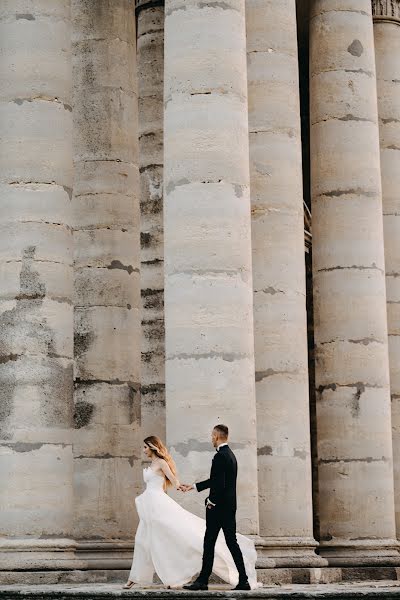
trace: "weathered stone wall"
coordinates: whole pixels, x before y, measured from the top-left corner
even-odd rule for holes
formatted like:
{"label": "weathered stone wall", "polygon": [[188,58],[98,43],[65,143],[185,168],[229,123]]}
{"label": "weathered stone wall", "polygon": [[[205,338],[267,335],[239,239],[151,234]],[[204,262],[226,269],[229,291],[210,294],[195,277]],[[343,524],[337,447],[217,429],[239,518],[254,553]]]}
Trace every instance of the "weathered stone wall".
{"label": "weathered stone wall", "polygon": [[387,306],[391,396],[395,498],[397,534],[399,538],[400,524],[400,197],[399,192],[400,186],[400,69],[400,0],[394,0],[389,3],[373,2],[375,50],[377,75],[378,106],[379,116],[383,205]]}
{"label": "weathered stone wall", "polygon": [[137,4],[137,46],[139,101],[139,154],[141,193],[141,272],[142,321],[141,410],[142,437],[157,435],[165,440],[165,371],[164,292],[163,204],[163,111],[164,53],[164,10],[163,3],[146,0],[140,0]]}
{"label": "weathered stone wall", "polygon": [[[215,422],[226,422],[231,428],[232,444],[239,461],[239,528],[244,533],[258,533],[258,508],[251,256],[245,8],[244,0],[227,0],[223,2],[206,2],[195,0],[167,0],[165,5],[164,178],[166,374],[167,439],[181,471],[183,481],[207,476],[213,453],[209,435]],[[192,493],[183,498],[182,503],[200,514],[204,513],[203,496]]]}
{"label": "weathered stone wall", "polygon": [[[166,0],[136,0],[137,38],[134,0],[3,0],[0,4],[0,51],[3,79],[0,94],[0,479],[7,485],[0,485],[0,569],[120,569],[130,565],[136,517],[134,497],[142,488],[142,437],[153,433],[167,438],[184,482],[207,477],[213,452],[209,434],[215,422],[227,422],[239,464],[239,531],[256,536],[262,566],[300,566],[399,563],[395,529],[395,501],[399,529],[400,485],[400,331],[399,122],[400,0],[372,0],[351,0],[303,0],[296,4],[302,25],[297,45],[295,0]],[[311,389],[311,424],[309,418],[302,192],[302,159],[304,200],[309,201],[309,162],[313,215],[313,276],[307,279],[314,292],[314,323],[307,342],[315,345],[316,397]],[[177,498],[185,507],[204,515],[203,495],[193,493]],[[312,485],[316,531],[320,532],[322,560],[315,556],[312,529]],[[313,457],[319,468],[311,482],[309,426],[314,437]],[[308,15],[311,33],[310,78],[306,67]],[[298,47],[300,51],[302,109],[299,102]],[[314,386],[313,355],[308,374]]]}
{"label": "weathered stone wall", "polygon": [[72,186],[71,31],[69,0],[39,1],[17,0],[0,4],[0,45],[2,80],[0,95],[0,204],[1,220],[0,243],[0,394],[0,503],[1,509],[0,536],[9,536],[2,568],[39,568],[49,566],[70,566],[72,514],[72,449],[71,430],[73,410],[72,275],[71,193]]}
{"label": "weathered stone wall", "polygon": [[309,561],[313,545],[310,440],[307,355],[307,335],[305,287],[304,232],[300,115],[295,0],[246,0],[246,13],[248,72],[253,266],[256,394],[257,402],[257,427],[260,533],[271,546],[269,552],[282,557],[292,555],[294,545],[300,560]]}
{"label": "weathered stone wall", "polygon": [[319,504],[322,551],[332,562],[375,560],[394,553],[395,542],[391,430],[382,213],[374,47],[370,0],[317,0],[312,4],[310,28],[311,172],[313,223],[313,269],[316,363],[318,457],[319,463]]}
{"label": "weathered stone wall", "polygon": [[[136,515],[133,499],[141,484],[140,397],[140,372],[139,191],[136,61],[134,5],[128,0],[73,0],[74,148],[75,177],[73,203],[74,219],[75,309],[74,344],[75,356],[75,434],[74,457],[75,535],[79,540],[95,540],[99,550],[105,540],[132,540]],[[112,552],[106,544],[104,552]]]}

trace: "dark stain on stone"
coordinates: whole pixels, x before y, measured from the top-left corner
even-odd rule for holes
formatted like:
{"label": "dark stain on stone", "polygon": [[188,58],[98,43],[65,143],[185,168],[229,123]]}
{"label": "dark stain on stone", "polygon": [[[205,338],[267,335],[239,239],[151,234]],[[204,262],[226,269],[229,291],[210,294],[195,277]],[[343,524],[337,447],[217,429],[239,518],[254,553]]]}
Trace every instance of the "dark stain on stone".
{"label": "dark stain on stone", "polygon": [[154,340],[158,341],[164,339],[165,333],[165,327],[163,319],[154,319],[156,320],[145,321],[147,320],[142,321],[142,333],[145,339],[150,340]]}
{"label": "dark stain on stone", "polygon": [[273,450],[271,446],[269,446],[267,445],[257,449],[257,455],[260,456],[272,456],[273,454]]}
{"label": "dark stain on stone", "polygon": [[5,444],[16,452],[20,453],[24,453],[34,451],[39,449],[45,444],[41,443],[33,443],[17,442],[15,443]]}
{"label": "dark stain on stone", "polygon": [[163,259],[151,259],[153,260],[143,261],[142,260],[142,265],[158,265],[163,263],[164,262]]}
{"label": "dark stain on stone", "polygon": [[169,16],[175,12],[180,11],[180,10],[185,11],[187,10],[185,5],[184,5],[177,8],[171,9],[166,11],[165,14],[166,17]]}
{"label": "dark stain on stone", "polygon": [[[45,284],[40,279],[40,274],[35,268],[36,246],[27,246],[22,253],[22,265],[20,275],[20,290],[16,298],[17,304],[11,309],[3,312],[0,318],[0,335],[1,361],[4,366],[3,371],[1,421],[2,425],[0,435],[5,439],[10,439],[10,429],[12,425],[10,418],[13,412],[13,405],[16,387],[21,384],[17,379],[12,364],[7,369],[7,363],[17,360],[25,362],[28,369],[32,369],[31,363],[32,359],[25,351],[26,346],[33,345],[35,354],[43,359],[46,367],[41,378],[35,383],[40,389],[41,404],[39,408],[41,421],[44,425],[51,424],[57,427],[71,426],[72,418],[72,404],[69,400],[72,396],[72,362],[66,366],[59,363],[54,340],[55,334],[48,325],[45,317],[39,312],[46,294]],[[15,347],[21,348],[21,355],[17,355]]]}
{"label": "dark stain on stone", "polygon": [[144,363],[149,364],[151,361],[154,355],[154,352],[142,352],[141,355],[141,361]]}
{"label": "dark stain on stone", "polygon": [[14,362],[20,358],[20,355],[14,354],[10,354],[8,355],[4,355],[0,356],[0,364],[4,364],[10,362]]}
{"label": "dark stain on stone", "polygon": [[146,289],[141,290],[142,303],[143,309],[154,310],[158,310],[162,311],[164,307],[164,290],[146,288]]}
{"label": "dark stain on stone", "polygon": [[237,8],[226,2],[222,1],[203,1],[198,4],[200,9],[209,8],[219,8],[223,10],[233,10],[237,11]]}
{"label": "dark stain on stone", "polygon": [[353,399],[351,411],[353,417],[358,417],[360,412],[360,399],[363,392],[365,392],[365,385],[361,382],[357,382],[356,387],[356,391],[353,397]]}
{"label": "dark stain on stone", "polygon": [[90,347],[95,339],[95,335],[92,331],[86,332],[74,331],[74,355],[78,357],[84,354]]}
{"label": "dark stain on stone", "polygon": [[368,71],[363,69],[345,69],[344,72],[351,73],[358,73],[366,75],[370,78],[374,77],[374,73],[372,71]]}
{"label": "dark stain on stone", "polygon": [[[141,209],[141,215],[161,215],[163,210],[163,200],[161,192],[163,190],[160,186],[160,192],[161,196],[157,198],[151,199],[147,199],[146,201],[142,201],[140,205]],[[157,185],[154,182],[153,185]],[[160,185],[161,187],[161,182]]]}
{"label": "dark stain on stone", "polygon": [[[146,385],[141,387],[141,394],[142,398],[147,395],[155,395],[160,394],[164,395],[165,393],[165,384],[161,383],[155,383],[157,384],[152,384]],[[163,403],[165,403],[165,398],[163,398]]]}
{"label": "dark stain on stone", "polygon": [[238,184],[234,184],[235,195],[239,198],[243,196],[243,188],[242,186]]}
{"label": "dark stain on stone", "polygon": [[136,424],[141,425],[141,397],[140,390],[136,386],[130,385],[129,388],[128,400],[129,404],[129,424]]}
{"label": "dark stain on stone", "polygon": [[163,164],[161,163],[153,163],[151,164],[145,165],[139,168],[139,172],[142,173],[143,173],[147,170],[149,170],[163,167]]}
{"label": "dark stain on stone", "polygon": [[141,246],[142,248],[146,248],[150,246],[152,237],[150,233],[146,232],[141,232],[140,235]]}
{"label": "dark stain on stone", "polygon": [[131,310],[132,307],[131,304],[127,304],[127,309],[130,310]]}
{"label": "dark stain on stone", "polygon": [[33,262],[35,258],[36,248],[35,246],[30,246],[24,249],[22,259],[22,267],[20,275],[20,293],[21,299],[42,299],[45,297],[46,289],[44,284],[40,280],[39,273],[33,269]]}
{"label": "dark stain on stone", "polygon": [[96,379],[85,379],[77,377],[75,380],[75,387],[82,386],[90,386],[99,384],[116,385],[128,385],[135,387],[137,390],[140,387],[138,383],[125,380],[115,379],[106,380]]}
{"label": "dark stain on stone", "polygon": [[359,39],[355,39],[348,47],[347,50],[350,54],[354,56],[359,57],[362,55],[364,49],[362,44]]}
{"label": "dark stain on stone", "polygon": [[378,462],[388,462],[388,459],[384,456],[376,458],[369,456],[364,458],[341,458],[319,459],[318,462],[320,464],[328,464],[343,463],[364,462],[368,464]]}
{"label": "dark stain on stone", "polygon": [[184,186],[190,184],[190,181],[186,178],[182,178],[182,179],[175,181],[170,181],[166,186],[166,193],[169,194],[175,190],[178,187]]}
{"label": "dark stain on stone", "polygon": [[91,422],[94,411],[94,405],[88,402],[83,400],[78,400],[75,405],[74,420],[74,429],[80,429],[87,426]]}
{"label": "dark stain on stone", "polygon": [[129,275],[133,272],[138,272],[139,270],[131,265],[124,265],[121,261],[117,260],[113,260],[110,265],[107,266],[107,269],[119,269],[127,271]]}
{"label": "dark stain on stone", "polygon": [[72,196],[73,192],[72,188],[66,186],[62,186],[64,190],[68,195],[70,200],[72,200]]}
{"label": "dark stain on stone", "polygon": [[25,20],[32,21],[36,20],[34,15],[29,13],[17,13],[16,16],[16,20]]}
{"label": "dark stain on stone", "polygon": [[352,195],[352,194],[361,196],[370,197],[374,198],[380,195],[376,192],[370,191],[359,188],[352,188],[341,190],[334,190],[322,193],[322,195],[326,197],[339,197],[345,195]]}

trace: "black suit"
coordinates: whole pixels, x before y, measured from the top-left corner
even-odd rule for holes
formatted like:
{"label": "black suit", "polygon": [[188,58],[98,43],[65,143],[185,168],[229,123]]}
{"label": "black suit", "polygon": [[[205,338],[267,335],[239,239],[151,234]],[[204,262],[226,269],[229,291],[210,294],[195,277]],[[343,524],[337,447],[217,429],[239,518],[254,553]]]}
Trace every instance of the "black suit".
{"label": "black suit", "polygon": [[195,485],[199,492],[210,488],[208,500],[216,506],[206,509],[206,529],[204,543],[203,564],[198,580],[202,582],[207,583],[212,571],[214,559],[214,550],[216,541],[221,528],[224,534],[225,539],[239,573],[239,583],[247,582],[247,578],[242,553],[236,539],[236,519],[237,499],[236,495],[237,465],[236,457],[228,445],[224,445],[214,455],[209,479]]}

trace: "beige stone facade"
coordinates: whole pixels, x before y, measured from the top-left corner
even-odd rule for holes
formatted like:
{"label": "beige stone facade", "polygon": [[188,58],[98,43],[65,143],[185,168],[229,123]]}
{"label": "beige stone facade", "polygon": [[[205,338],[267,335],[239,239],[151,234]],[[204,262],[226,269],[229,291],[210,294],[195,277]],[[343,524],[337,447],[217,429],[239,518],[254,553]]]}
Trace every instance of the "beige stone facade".
{"label": "beige stone facade", "polygon": [[[129,566],[136,524],[134,497],[141,490],[142,439],[152,433],[166,439],[184,482],[206,476],[212,456],[209,431],[216,422],[227,423],[239,465],[238,530],[255,538],[261,568],[399,565],[400,484],[400,0],[29,0],[4,0],[0,4],[0,226],[0,570],[122,569]],[[203,494],[176,498],[196,514],[203,514]]]}

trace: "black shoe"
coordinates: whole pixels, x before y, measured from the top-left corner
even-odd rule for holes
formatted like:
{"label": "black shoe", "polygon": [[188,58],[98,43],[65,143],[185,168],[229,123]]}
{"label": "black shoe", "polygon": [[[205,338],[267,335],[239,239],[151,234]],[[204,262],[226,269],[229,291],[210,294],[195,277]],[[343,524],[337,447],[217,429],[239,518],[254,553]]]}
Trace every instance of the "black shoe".
{"label": "black shoe", "polygon": [[248,581],[245,582],[239,582],[237,586],[234,588],[232,589],[236,590],[240,590],[247,591],[252,590]]}
{"label": "black shoe", "polygon": [[208,584],[197,580],[195,580],[192,584],[186,585],[183,586],[183,590],[184,589],[195,591],[204,590],[208,590]]}

